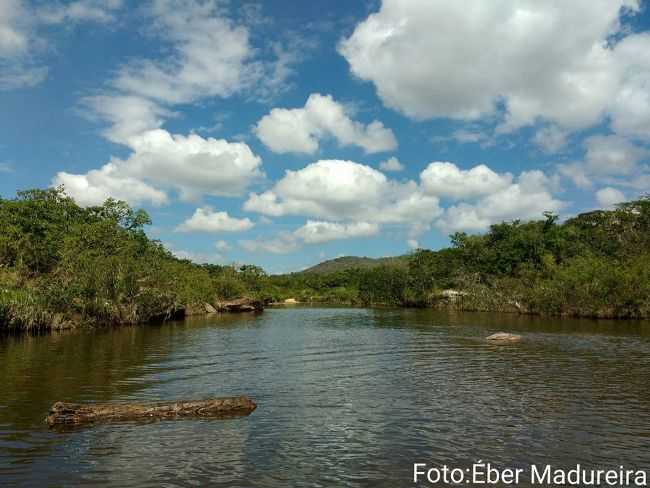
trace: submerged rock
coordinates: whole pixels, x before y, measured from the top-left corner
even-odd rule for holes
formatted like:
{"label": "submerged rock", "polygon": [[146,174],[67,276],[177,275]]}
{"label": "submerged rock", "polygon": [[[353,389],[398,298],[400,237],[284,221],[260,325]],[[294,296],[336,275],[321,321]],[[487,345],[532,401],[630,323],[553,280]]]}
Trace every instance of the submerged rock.
{"label": "submerged rock", "polygon": [[498,332],[487,337],[486,339],[488,342],[501,343],[508,343],[517,342],[521,340],[523,336],[504,332]]}
{"label": "submerged rock", "polygon": [[185,307],[184,311],[184,315],[187,316],[202,315],[209,312],[206,305],[208,305],[214,309],[211,305],[202,303],[195,303],[197,304],[192,304]]}
{"label": "submerged rock", "polygon": [[215,305],[218,312],[261,312],[264,308],[264,304],[262,301],[249,298],[243,298],[234,300],[217,302]]}

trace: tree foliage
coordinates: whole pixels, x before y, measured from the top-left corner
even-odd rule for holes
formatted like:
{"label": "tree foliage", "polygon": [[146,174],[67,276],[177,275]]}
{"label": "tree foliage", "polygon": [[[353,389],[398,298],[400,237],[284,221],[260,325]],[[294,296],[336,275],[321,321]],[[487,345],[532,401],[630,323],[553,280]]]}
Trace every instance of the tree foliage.
{"label": "tree foliage", "polygon": [[253,267],[245,267],[241,270],[233,266],[198,265],[186,260],[177,259],[158,242],[147,237],[144,228],[152,222],[145,211],[132,209],[124,202],[109,199],[101,206],[82,208],[66,195],[62,188],[19,192],[15,199],[0,199],[0,328],[47,328],[81,322],[100,323],[134,323],[171,317],[177,311],[191,305],[253,294],[260,291],[263,270]]}
{"label": "tree foliage", "polygon": [[448,305],[450,296],[460,297],[452,303],[460,308],[483,310],[514,310],[522,312],[602,317],[650,317],[650,196],[621,204],[613,210],[599,210],[580,214],[560,224],[556,215],[547,213],[542,220],[526,222],[514,221],[495,224],[484,235],[452,234],[451,247],[435,251],[418,248],[404,259],[385,260],[369,266],[335,267],[331,271],[268,276],[260,266],[200,265],[175,257],[157,241],[149,239],[144,230],[151,222],[146,212],[132,209],[126,203],[110,199],[100,206],[81,208],[60,188],[20,191],[15,198],[0,200],[0,328],[49,328],[74,323],[133,323],[172,317],[175,312],[188,306],[249,295],[273,301],[294,298],[304,302],[422,306]]}
{"label": "tree foliage", "polygon": [[599,210],[581,214],[560,224],[557,215],[545,213],[542,220],[526,222],[516,221],[494,224],[483,236],[457,232],[450,237],[452,247],[436,251],[420,249],[409,254],[407,267],[383,265],[372,269],[352,268],[329,274],[312,275],[301,273],[270,278],[276,285],[280,296],[310,297],[327,301],[331,287],[348,290],[342,301],[354,303],[420,306],[447,304],[449,295],[441,292],[452,288],[460,298],[454,303],[462,308],[486,310],[510,310],[522,312],[602,317],[650,317],[650,196],[638,200],[622,203],[613,210]]}

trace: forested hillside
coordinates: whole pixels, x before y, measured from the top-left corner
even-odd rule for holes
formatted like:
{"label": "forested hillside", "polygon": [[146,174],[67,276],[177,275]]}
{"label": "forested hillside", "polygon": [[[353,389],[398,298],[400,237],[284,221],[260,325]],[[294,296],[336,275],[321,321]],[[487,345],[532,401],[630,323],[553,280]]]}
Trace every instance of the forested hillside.
{"label": "forested hillside", "polygon": [[[346,268],[340,271],[315,275],[300,273],[271,277],[272,291],[280,298],[291,296],[306,301],[316,301],[413,306],[453,306],[469,310],[490,310],[600,317],[650,317],[650,197],[620,204],[614,211],[599,210],[579,215],[560,224],[555,215],[547,214],[543,220],[527,222],[514,221],[493,225],[485,235],[455,234],[451,236],[452,247],[436,251],[419,249],[406,258],[407,266],[386,264],[372,267]],[[448,289],[456,290],[456,300],[450,300]]]}
{"label": "forested hillside", "polygon": [[407,266],[407,256],[401,256],[376,258],[349,256],[343,256],[337,258],[325,261],[300,272],[305,273],[313,273],[326,274],[356,268],[363,268],[368,269],[384,265],[398,265]]}

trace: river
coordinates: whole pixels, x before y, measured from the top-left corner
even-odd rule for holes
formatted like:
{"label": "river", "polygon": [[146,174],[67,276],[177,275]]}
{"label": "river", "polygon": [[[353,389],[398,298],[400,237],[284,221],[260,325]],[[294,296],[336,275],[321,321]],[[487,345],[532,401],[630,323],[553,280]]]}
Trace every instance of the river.
{"label": "river", "polygon": [[[509,467],[541,465],[650,468],[650,322],[547,319],[508,315],[408,310],[335,308],[276,308],[257,315],[208,316],[161,325],[0,338],[0,486],[107,486],[342,487],[412,487],[413,462],[465,468],[478,460]],[[107,424],[61,432],[48,429],[43,420],[50,405],[59,399],[78,402],[194,399],[247,393],[259,406],[251,416],[230,420],[183,420],[138,424]],[[522,342],[506,346],[486,344],[484,337],[501,330],[523,334]]]}

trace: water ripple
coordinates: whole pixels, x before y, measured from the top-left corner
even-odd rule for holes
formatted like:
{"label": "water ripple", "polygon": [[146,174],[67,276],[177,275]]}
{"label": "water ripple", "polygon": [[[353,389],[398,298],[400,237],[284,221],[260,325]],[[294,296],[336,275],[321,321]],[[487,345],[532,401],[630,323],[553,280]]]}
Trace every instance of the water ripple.
{"label": "water ripple", "polygon": [[[644,324],[551,320],[479,314],[447,314],[428,311],[293,308],[270,310],[259,316],[201,318],[159,327],[143,327],[9,340],[0,344],[0,367],[7,387],[0,391],[0,476],[5,486],[82,485],[116,486],[333,487],[392,487],[410,484],[413,461],[466,467],[479,458],[504,467],[540,464],[645,467],[650,466],[650,393],[647,388],[650,369],[650,327]],[[196,420],[96,426],[65,433],[49,432],[41,421],[50,403],[60,399],[79,401],[132,401],[224,395],[248,393],[260,406],[250,417],[226,421]],[[504,347],[486,343],[483,337],[502,328],[524,334],[523,342]]]}

